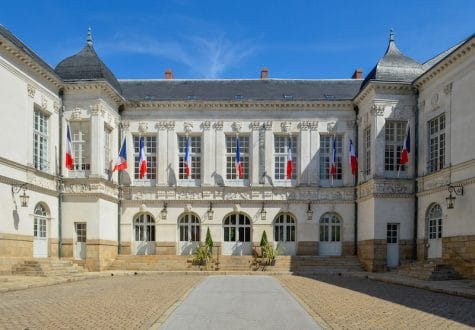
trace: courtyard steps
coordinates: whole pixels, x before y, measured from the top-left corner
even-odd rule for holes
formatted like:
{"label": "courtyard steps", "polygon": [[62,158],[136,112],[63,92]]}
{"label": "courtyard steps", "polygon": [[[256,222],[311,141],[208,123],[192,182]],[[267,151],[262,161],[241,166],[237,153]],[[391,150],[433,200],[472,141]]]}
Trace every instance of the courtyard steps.
{"label": "courtyard steps", "polygon": [[85,271],[83,267],[77,265],[70,260],[62,260],[55,258],[46,258],[42,259],[37,259],[25,260],[24,262],[17,264],[12,267],[12,275],[35,276],[56,276],[71,277],[78,276],[82,275]]}
{"label": "courtyard steps", "polygon": [[439,259],[427,261],[419,261],[406,264],[399,267],[395,272],[400,275],[406,276],[422,280],[441,280],[457,280],[463,278],[451,265],[444,261]]}
{"label": "courtyard steps", "polygon": [[299,274],[316,273],[333,273],[355,271],[364,271],[356,256],[321,257],[319,256],[281,256],[277,257],[275,264],[271,266],[260,266],[252,256],[223,256],[215,257],[213,261],[206,267],[197,266],[192,264],[192,256],[158,255],[141,256],[131,255],[119,255],[107,269],[112,270],[160,271],[195,271],[202,270],[237,273],[247,273],[257,271],[263,271],[277,273],[295,273]]}

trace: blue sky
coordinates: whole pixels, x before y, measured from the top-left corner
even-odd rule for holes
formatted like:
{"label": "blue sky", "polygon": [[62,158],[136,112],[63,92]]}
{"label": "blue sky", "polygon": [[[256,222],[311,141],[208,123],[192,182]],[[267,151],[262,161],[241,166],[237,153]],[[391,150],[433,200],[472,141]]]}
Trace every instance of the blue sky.
{"label": "blue sky", "polygon": [[162,79],[166,68],[172,68],[176,79],[225,78],[259,78],[261,67],[268,66],[270,78],[321,79],[349,78],[358,66],[367,74],[383,54],[387,46],[389,29],[394,28],[397,46],[402,52],[418,61],[423,62],[475,33],[475,0],[429,1],[406,0],[390,1],[321,1],[281,0],[265,1],[252,0],[228,1],[193,0],[155,1],[50,1],[10,1],[2,3],[0,14],[0,24],[4,25],[53,67],[62,59],[79,51],[85,45],[88,26],[92,27],[94,46],[99,55],[119,79]]}

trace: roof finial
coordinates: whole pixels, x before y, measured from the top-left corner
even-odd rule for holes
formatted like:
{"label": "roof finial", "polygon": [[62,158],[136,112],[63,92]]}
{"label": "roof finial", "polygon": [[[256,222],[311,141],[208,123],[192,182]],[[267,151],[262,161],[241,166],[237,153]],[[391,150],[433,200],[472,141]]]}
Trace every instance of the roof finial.
{"label": "roof finial", "polygon": [[88,28],[87,40],[87,44],[90,46],[92,46],[93,42],[92,37],[91,27]]}
{"label": "roof finial", "polygon": [[394,42],[395,41],[394,38],[394,32],[393,28],[390,28],[390,36],[389,40],[390,42]]}

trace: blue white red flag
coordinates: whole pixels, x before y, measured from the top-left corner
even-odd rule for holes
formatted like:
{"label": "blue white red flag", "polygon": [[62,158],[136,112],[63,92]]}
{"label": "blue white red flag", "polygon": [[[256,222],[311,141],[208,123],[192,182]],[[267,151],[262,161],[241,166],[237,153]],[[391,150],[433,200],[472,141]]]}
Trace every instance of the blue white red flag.
{"label": "blue white red flag", "polygon": [[139,142],[139,178],[142,179],[143,179],[147,170],[147,162],[144,147],[144,138],[142,137],[140,137]]}
{"label": "blue white red flag", "polygon": [[235,164],[236,168],[239,178],[239,179],[243,179],[243,168],[241,160],[240,150],[240,146],[239,137],[236,137],[236,147]]}
{"label": "blue white red flag", "polygon": [[356,176],[357,172],[357,156],[355,148],[351,139],[349,139],[349,164],[351,168],[351,172],[353,176]]}
{"label": "blue white red flag", "polygon": [[287,165],[286,171],[287,179],[292,179],[293,164],[292,159],[292,141],[290,137],[288,139]]}
{"label": "blue white red flag", "polygon": [[123,143],[120,150],[119,154],[114,166],[113,171],[120,170],[118,171],[127,169],[127,164],[126,145],[126,140],[124,137]]}
{"label": "blue white red flag", "polygon": [[330,173],[333,179],[336,175],[336,139],[337,138],[333,137],[332,149],[332,153],[331,164]]}
{"label": "blue white red flag", "polygon": [[185,137],[185,155],[184,157],[185,173],[188,178],[191,174],[191,165],[190,150],[189,141],[189,137]]}
{"label": "blue white red flag", "polygon": [[404,139],[402,147],[401,155],[400,160],[400,165],[404,165],[405,164],[409,161],[410,145],[410,130],[409,123],[408,121],[406,128],[405,136]]}
{"label": "blue white red flag", "polygon": [[73,156],[71,139],[71,135],[70,128],[69,124],[67,124],[67,139],[66,150],[65,165],[67,169],[72,170],[73,168]]}

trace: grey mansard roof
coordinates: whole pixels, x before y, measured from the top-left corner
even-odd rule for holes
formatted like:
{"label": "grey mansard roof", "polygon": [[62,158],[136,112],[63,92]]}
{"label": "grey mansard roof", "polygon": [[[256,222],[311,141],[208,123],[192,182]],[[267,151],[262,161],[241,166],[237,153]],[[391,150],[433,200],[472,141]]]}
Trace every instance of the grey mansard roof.
{"label": "grey mansard roof", "polygon": [[358,79],[328,80],[297,80],[275,79],[251,79],[247,80],[120,80],[123,96],[129,100],[141,101],[162,100],[206,100],[210,101],[229,100],[350,100],[358,93],[362,80]]}
{"label": "grey mansard roof", "polygon": [[55,71],[64,81],[69,81],[84,80],[88,81],[93,80],[103,80],[107,82],[121,95],[121,88],[119,83],[114,75],[111,71],[102,61],[98,56],[93,47],[90,33],[89,31],[88,40],[86,46],[78,53],[63,60],[56,66]]}
{"label": "grey mansard roof", "polygon": [[391,33],[388,47],[383,57],[378,62],[365,79],[362,88],[371,80],[399,82],[411,82],[418,77],[424,72],[422,65],[411,58],[402,54],[395,44],[393,33]]}

